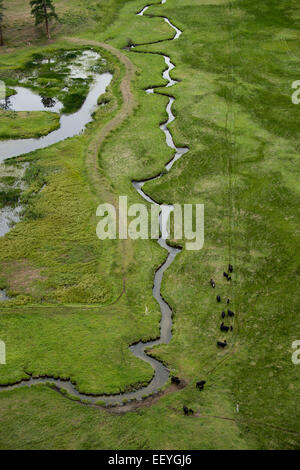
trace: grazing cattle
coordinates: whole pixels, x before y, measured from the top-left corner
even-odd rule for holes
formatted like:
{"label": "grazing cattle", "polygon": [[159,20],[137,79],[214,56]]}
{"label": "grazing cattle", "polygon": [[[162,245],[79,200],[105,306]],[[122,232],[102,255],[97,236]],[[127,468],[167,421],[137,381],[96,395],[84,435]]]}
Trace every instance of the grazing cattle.
{"label": "grazing cattle", "polygon": [[234,317],[235,313],[234,315],[234,312],[228,309],[228,316],[230,317]]}
{"label": "grazing cattle", "polygon": [[227,298],[227,304],[231,303],[230,302],[229,298],[228,300]]}
{"label": "grazing cattle", "polygon": [[220,326],[220,330],[226,332],[228,332],[230,328],[230,327],[224,325],[224,322],[222,322]]}
{"label": "grazing cattle", "polygon": [[228,276],[227,279],[229,281],[231,281],[231,276]]}
{"label": "grazing cattle", "polygon": [[221,298],[220,295],[217,295],[216,300],[217,298],[217,302],[221,302]]}
{"label": "grazing cattle", "polygon": [[225,339],[224,342],[220,341],[217,341],[217,345],[222,348],[225,348],[227,346],[227,342]]}
{"label": "grazing cattle", "polygon": [[214,287],[215,289],[215,283],[212,278],[210,281],[210,283],[213,289]]}
{"label": "grazing cattle", "polygon": [[200,390],[200,391],[204,389],[204,385],[206,384],[206,381],[202,380],[200,382],[199,380],[196,384],[196,388]]}
{"label": "grazing cattle", "polygon": [[221,315],[223,320],[225,317],[225,312],[223,311]]}
{"label": "grazing cattle", "polygon": [[229,263],[228,269],[231,274],[233,271],[233,266],[230,264]]}
{"label": "grazing cattle", "polygon": [[188,408],[189,407],[183,406],[183,410],[185,415],[194,414],[194,411],[193,410]]}
{"label": "grazing cattle", "polygon": [[178,385],[182,382],[181,381],[178,377],[172,376],[171,378],[171,382],[174,384]]}
{"label": "grazing cattle", "polygon": [[228,278],[228,274],[225,272],[223,272],[223,276],[226,278]]}

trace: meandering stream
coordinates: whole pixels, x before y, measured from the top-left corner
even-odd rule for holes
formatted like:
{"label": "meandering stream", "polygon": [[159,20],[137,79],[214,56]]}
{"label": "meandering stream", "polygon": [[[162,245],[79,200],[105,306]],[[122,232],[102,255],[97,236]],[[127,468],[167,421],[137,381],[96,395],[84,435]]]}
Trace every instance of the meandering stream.
{"label": "meandering stream", "polygon": [[[83,394],[78,392],[75,385],[68,381],[46,377],[42,378],[32,378],[14,385],[2,387],[8,390],[25,386],[30,386],[39,383],[52,383],[59,389],[67,390],[70,394],[90,403],[96,403],[102,400],[107,405],[122,404],[122,400],[140,400],[144,397],[157,392],[167,383],[169,376],[169,371],[162,363],[148,355],[145,351],[161,344],[168,344],[172,337],[172,310],[161,295],[161,286],[164,273],[173,262],[180,249],[169,246],[166,241],[168,237],[167,225],[169,216],[173,209],[173,205],[160,205],[146,194],[142,189],[146,181],[133,181],[133,185],[142,198],[149,203],[159,206],[160,210],[160,221],[161,237],[158,241],[159,245],[168,252],[166,260],[155,273],[153,291],[153,295],[160,307],[161,312],[160,335],[158,339],[144,343],[140,342],[130,347],[131,352],[138,358],[150,364],[154,370],[153,378],[148,385],[132,392],[115,395],[96,396]],[[176,161],[188,152],[189,148],[176,148],[168,126],[175,118],[172,112],[172,106],[174,102],[174,98],[170,96],[166,110],[169,119],[159,127],[165,134],[167,145],[174,150],[174,157],[165,166],[165,171],[169,172]],[[19,154],[24,153],[24,149],[31,151],[36,139],[23,140],[17,144],[17,148],[13,146],[15,142],[7,141],[0,149],[0,155],[5,152],[5,158]],[[175,67],[169,56],[163,56],[167,67],[162,76],[167,80],[166,89],[178,83],[170,78],[170,72]],[[108,76],[100,81],[92,93],[93,97],[100,94],[103,86],[107,86],[110,80]],[[51,137],[39,139],[38,148],[43,148],[52,144],[54,131]],[[162,17],[175,32],[173,40],[177,40],[182,33],[177,27],[172,24],[168,18]],[[143,17],[150,5],[146,5],[137,15]],[[146,93],[155,93],[154,89],[147,89]],[[160,174],[151,180],[158,180],[163,175]],[[68,132],[69,127],[67,123],[64,129]],[[161,5],[167,2],[162,0]],[[135,46],[130,49],[134,52]]]}

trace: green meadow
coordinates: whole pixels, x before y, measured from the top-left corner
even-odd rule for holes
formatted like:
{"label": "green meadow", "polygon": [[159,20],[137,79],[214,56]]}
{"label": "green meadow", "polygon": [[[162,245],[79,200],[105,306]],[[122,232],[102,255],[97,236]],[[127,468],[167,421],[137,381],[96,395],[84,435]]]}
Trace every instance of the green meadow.
{"label": "green meadow", "polygon": [[26,138],[39,137],[59,128],[59,117],[56,113],[44,112],[18,112],[0,111],[0,127],[1,125],[0,135],[1,139]]}
{"label": "green meadow", "polygon": [[[155,348],[150,352],[187,384],[180,390],[167,385],[158,397],[127,413],[75,402],[45,385],[0,392],[0,449],[298,449],[300,444],[299,365],[292,364],[292,343],[299,339],[299,155],[300,107],[292,104],[292,83],[300,78],[299,31],[300,7],[296,0],[218,0],[168,0],[164,6],[155,1],[144,17],[134,15],[146,4],[144,0],[128,0],[55,2],[61,22],[53,26],[51,44],[46,41],[42,30],[34,28],[26,1],[10,0],[7,9],[6,45],[0,53],[0,79],[12,87],[30,75],[38,57],[57,56],[93,47],[107,62],[101,70],[113,73],[112,82],[84,133],[44,149],[7,161],[0,169],[0,205],[21,203],[24,217],[0,241],[0,289],[4,289],[11,299],[0,303],[0,337],[7,345],[7,365],[0,365],[0,385],[13,384],[32,375],[71,379],[82,393],[106,394],[132,390],[152,380],[153,368],[133,356],[127,347],[133,343],[159,337],[160,310],[152,295],[154,273],[167,256],[154,240],[100,241],[96,236],[96,207],[103,202],[116,203],[120,195],[128,195],[128,204],[143,202],[131,182],[159,175],[173,154],[158,126],[167,119],[168,93],[176,98],[172,109],[176,119],[169,127],[177,146],[189,146],[189,152],[176,162],[170,172],[143,187],[146,193],[161,203],[205,204],[205,244],[201,251],[182,250],[163,278],[162,294],[174,311],[172,343]],[[0,111],[0,139],[44,136],[59,125],[59,114],[46,113]],[[123,123],[109,134],[99,147],[97,143],[102,130],[123,109],[120,85],[127,71],[115,55],[99,46],[90,46],[89,41],[104,42],[121,51],[136,67],[131,86],[135,107]],[[74,84],[75,103],[63,94],[66,80],[63,68],[55,77],[46,65],[30,85],[40,93],[47,81],[49,96],[61,99],[67,112],[74,112],[84,100],[90,83]],[[221,314],[228,298],[235,317],[224,321],[233,327],[233,332],[220,332]],[[165,53],[176,66],[170,75],[179,82],[171,88],[164,88]],[[183,33],[179,40],[169,41],[175,33],[159,16],[167,16]],[[230,283],[223,276],[230,262],[235,267]],[[202,393],[194,387],[199,379],[208,381]],[[228,347],[218,350],[216,342],[227,337]],[[195,411],[194,416],[183,416],[184,404]],[[92,165],[90,157],[96,147],[98,165]],[[125,50],[127,44],[141,44],[133,51]],[[148,87],[157,87],[155,94],[145,94]],[[208,283],[212,277],[217,284],[214,291]],[[216,294],[221,295],[221,305],[216,302]]]}

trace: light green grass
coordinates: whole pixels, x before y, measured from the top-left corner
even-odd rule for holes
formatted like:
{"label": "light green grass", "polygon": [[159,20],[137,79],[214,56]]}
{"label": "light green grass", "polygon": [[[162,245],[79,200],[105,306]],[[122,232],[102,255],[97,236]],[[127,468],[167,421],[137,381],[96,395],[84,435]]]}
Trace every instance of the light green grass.
{"label": "light green grass", "polygon": [[[151,320],[146,317],[128,316],[126,301],[122,301],[117,306],[94,309],[68,308],[40,308],[23,309],[17,312],[7,311],[1,315],[0,337],[5,341],[7,349],[7,364],[1,367],[1,374],[0,381],[2,385],[19,381],[28,378],[30,373],[34,376],[41,376],[45,375],[69,379],[76,384],[77,389],[85,393],[117,393],[128,390],[131,385],[147,383],[152,376],[152,368],[147,364],[137,359],[130,353],[128,345],[142,337],[150,337],[153,333]],[[20,331],[24,340],[20,341]]]}
{"label": "light green grass", "polygon": [[[44,387],[0,393],[0,426],[6,431],[0,442],[0,448],[149,449],[299,449],[299,369],[291,361],[291,343],[297,339],[299,298],[296,288],[298,275],[299,189],[299,108],[291,103],[291,83],[299,77],[298,29],[299,7],[294,0],[258,2],[254,1],[168,0],[165,6],[151,6],[148,13],[167,16],[185,32],[177,42],[166,42],[138,48],[168,54],[177,67],[171,75],[181,81],[169,91],[177,98],[173,109],[177,119],[170,127],[178,145],[189,145],[190,150],[161,181],[145,185],[145,191],[163,202],[205,203],[205,246],[201,252],[182,252],[165,276],[162,293],[174,310],[174,336],[170,345],[156,348],[155,355],[167,363],[172,372],[190,383],[184,390],[167,394],[151,407],[121,416],[76,404]],[[126,345],[143,333],[148,337],[157,335],[159,312],[151,293],[154,271],[165,255],[153,241],[131,243],[127,256],[130,261],[126,274],[126,293],[120,304],[99,308],[99,314],[76,307],[73,319],[67,309],[63,315],[54,307],[58,327],[76,328],[75,347],[68,342],[64,351],[62,339],[56,341],[62,358],[59,365],[53,349],[47,351],[47,343],[54,343],[56,327],[42,306],[13,308],[0,315],[15,346],[10,353],[16,366],[2,376],[4,380],[26,370],[22,361],[25,356],[35,373],[59,373],[76,376],[83,390],[125,386],[152,375],[144,364],[129,357]],[[1,255],[14,262],[26,257],[45,278],[35,282],[30,294],[21,289],[19,295],[30,295],[31,302],[56,301],[64,278],[75,286],[87,271],[82,259],[85,243],[94,247],[95,207],[83,167],[84,150],[93,130],[92,126],[85,135],[38,153],[39,163],[47,180],[45,190],[31,201],[32,209],[41,211],[43,217],[38,221],[27,220],[17,226],[0,244]],[[158,126],[165,118],[166,97],[145,94],[143,88],[163,84],[161,76],[164,65],[162,56],[127,53],[138,69],[133,88],[138,105],[133,116],[107,140],[99,155],[102,174],[115,193],[129,195],[129,202],[143,202],[131,187],[131,180],[152,176],[161,170],[172,155]],[[125,2],[123,8],[110,13],[115,20],[106,30],[100,26],[80,35],[109,42],[123,48],[129,39],[137,43],[163,39],[173,33],[161,19],[133,16],[145,4],[140,0]],[[88,272],[98,271],[112,294],[107,304],[120,292],[122,275],[117,243],[96,248]],[[228,349],[221,352],[215,342],[225,336],[219,331],[221,310],[228,296],[236,314]],[[105,366],[105,382],[100,380],[101,368],[96,367],[97,348],[88,347],[88,339],[95,340],[103,348],[108,346],[111,358]],[[235,269],[232,284],[225,282],[222,275],[230,259]],[[192,407],[197,413],[197,417],[183,417],[182,405]],[[111,328],[99,335],[87,330],[92,324],[98,332],[102,321]],[[195,381],[208,380],[204,392],[196,392]],[[24,345],[17,341],[23,326],[28,334]],[[130,362],[127,380],[121,354]],[[114,349],[116,330],[123,350]],[[34,339],[34,358],[30,357],[30,334]],[[214,292],[209,285],[211,276],[216,280],[217,288]],[[222,295],[222,306],[215,302],[216,293]],[[81,359],[78,343],[89,359]],[[57,254],[71,259],[67,266]],[[112,314],[119,309],[121,317],[120,322]],[[15,61],[13,53],[4,60]],[[71,251],[72,241],[76,241],[76,250]]]}
{"label": "light green grass", "polygon": [[18,112],[0,111],[0,139],[19,138],[25,138],[38,137],[44,135],[46,135],[59,127],[59,114],[48,112]]}
{"label": "light green grass", "polygon": [[[25,378],[31,370],[37,375],[48,375],[69,377],[77,383],[81,391],[88,393],[113,393],[146,383],[152,378],[153,370],[149,365],[133,357],[128,348],[130,344],[141,339],[145,341],[159,336],[159,310],[152,296],[152,283],[155,269],[162,261],[163,257],[156,246],[143,241],[136,244],[127,257],[128,266],[125,275],[126,294],[116,307],[111,306],[119,297],[123,289],[122,248],[118,241],[102,242],[96,238],[96,207],[106,200],[96,198],[85,164],[87,146],[102,126],[117,112],[120,102],[118,87],[123,72],[118,63],[108,54],[114,74],[114,82],[106,94],[107,105],[99,108],[84,134],[27,156],[8,162],[7,167],[28,161],[29,165],[24,176],[25,188],[21,195],[21,201],[24,206],[24,219],[11,230],[1,241],[1,287],[6,289],[12,300],[0,305],[8,324],[1,324],[1,337],[5,336],[11,356],[7,367],[1,368],[1,383],[10,383]],[[21,319],[25,320],[22,330],[27,330],[28,342],[20,343],[18,337]],[[51,310],[51,304],[70,305],[70,315],[66,315],[67,307]],[[149,267],[146,271],[139,263],[140,255],[149,261]],[[71,333],[68,342],[70,349],[66,348],[66,328]],[[113,194],[114,186],[104,180],[104,184]],[[108,343],[116,359],[115,364],[107,347]],[[45,343],[41,329],[42,325],[48,339]],[[32,355],[32,343],[36,344],[36,354]],[[56,341],[60,335],[62,341],[59,347]],[[82,367],[82,357],[86,357],[86,365]],[[74,372],[70,371],[70,364],[75,364]],[[79,354],[78,359],[73,361],[77,349]],[[22,305],[31,305],[26,312]],[[86,345],[82,344],[82,337],[86,337]],[[139,197],[132,191],[137,202]],[[96,355],[92,358],[88,351]],[[135,295],[138,288],[140,295]],[[113,317],[116,322],[113,328]]]}
{"label": "light green grass", "polygon": [[[25,389],[8,393],[4,392],[1,399],[1,410],[0,423],[5,423],[5,434],[1,433],[0,444],[1,449],[29,448],[34,449],[126,449],[143,450],[151,448],[156,449],[199,449],[199,447],[207,449],[221,449],[232,448],[235,442],[238,447],[242,449],[248,447],[241,437],[237,437],[238,427],[229,421],[223,421],[219,426],[218,421],[206,419],[187,418],[182,415],[180,394],[169,396],[162,399],[160,403],[134,413],[129,413],[123,416],[117,416],[102,410],[84,406],[68,400],[45,387],[39,386],[31,390]],[[23,408],[21,413],[15,413],[15,422],[11,420],[12,410]],[[20,432],[26,428],[26,433]]]}
{"label": "light green grass", "polygon": [[[84,2],[81,0],[56,0],[55,3],[56,10],[59,17],[59,22],[51,23],[50,29],[52,38],[56,38],[62,35],[77,34],[95,34],[100,31],[104,31],[120,16],[120,11],[124,5],[132,0],[99,0],[89,0],[89,2]],[[47,46],[49,43],[46,38],[44,24],[36,28],[34,24],[34,19],[30,13],[30,4],[21,0],[9,0],[5,6],[5,18],[4,47],[9,49],[18,47],[22,48],[37,44]]]}

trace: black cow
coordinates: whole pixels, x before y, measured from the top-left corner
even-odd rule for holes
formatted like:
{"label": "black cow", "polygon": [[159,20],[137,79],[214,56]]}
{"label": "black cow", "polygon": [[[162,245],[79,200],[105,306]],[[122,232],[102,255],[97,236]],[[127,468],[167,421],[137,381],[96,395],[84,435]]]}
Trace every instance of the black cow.
{"label": "black cow", "polygon": [[225,272],[223,272],[223,276],[228,279],[228,274]]}
{"label": "black cow", "polygon": [[171,381],[173,384],[180,385],[181,381],[178,377],[172,376],[171,379]]}
{"label": "black cow", "polygon": [[234,317],[235,313],[234,315],[234,312],[228,309],[228,316],[230,317]]}
{"label": "black cow", "polygon": [[217,298],[217,302],[221,302],[221,298],[220,295],[217,295],[216,300]]}
{"label": "black cow", "polygon": [[230,328],[230,327],[224,325],[224,322],[222,322],[220,326],[220,330],[226,332],[228,332]]}
{"label": "black cow", "polygon": [[199,380],[196,384],[196,388],[200,390],[200,391],[204,389],[204,385],[206,384],[206,381],[202,380],[200,382]]}
{"label": "black cow", "polygon": [[221,315],[222,319],[226,318],[225,317],[225,312],[223,311]]}
{"label": "black cow", "polygon": [[225,348],[227,346],[227,342],[225,339],[224,342],[220,341],[217,341],[217,345],[222,348]]}
{"label": "black cow", "polygon": [[210,281],[210,283],[213,289],[214,287],[215,289],[215,283],[212,278]]}
{"label": "black cow", "polygon": [[188,408],[189,407],[183,406],[183,410],[185,415],[194,414],[194,411],[193,410]]}
{"label": "black cow", "polygon": [[227,279],[229,281],[231,281],[231,276],[228,276]]}
{"label": "black cow", "polygon": [[230,264],[229,263],[228,269],[231,274],[233,271],[233,266]]}
{"label": "black cow", "polygon": [[227,299],[227,304],[231,303],[230,302],[230,299]]}

